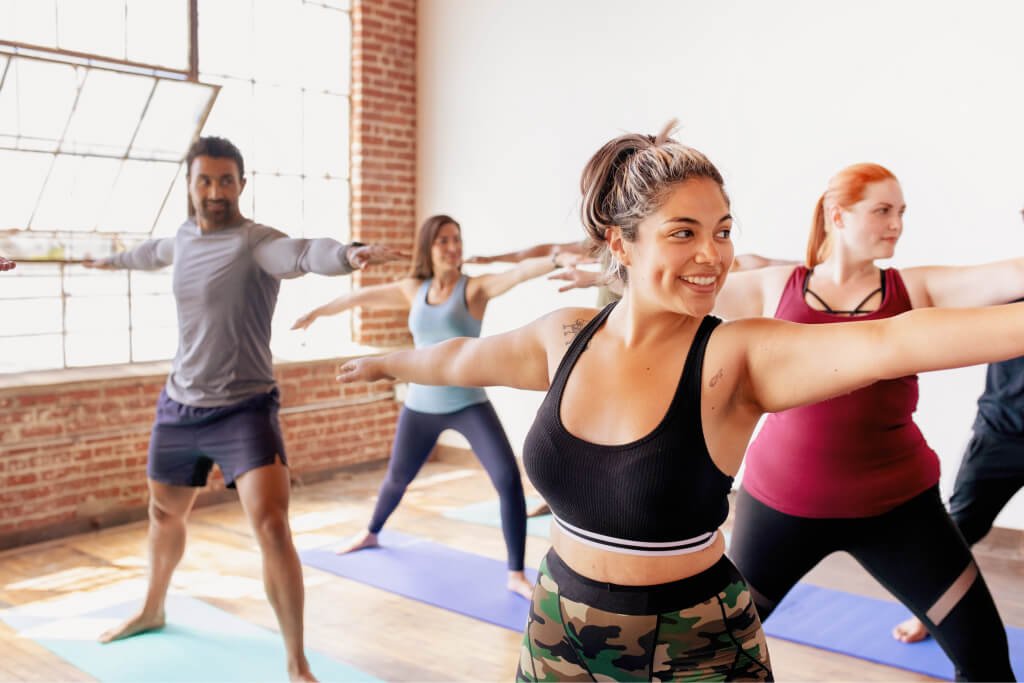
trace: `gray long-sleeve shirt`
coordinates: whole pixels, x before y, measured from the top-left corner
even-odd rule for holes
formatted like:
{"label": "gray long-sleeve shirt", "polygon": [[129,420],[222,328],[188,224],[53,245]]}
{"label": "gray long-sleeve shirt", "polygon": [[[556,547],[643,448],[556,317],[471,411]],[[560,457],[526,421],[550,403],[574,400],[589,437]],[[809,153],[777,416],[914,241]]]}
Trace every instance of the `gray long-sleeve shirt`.
{"label": "gray long-sleeve shirt", "polygon": [[152,270],[173,264],[173,289],[178,313],[178,346],[166,387],[168,396],[179,403],[202,407],[229,405],[253,395],[270,391],[275,385],[270,347],[271,324],[281,280],[306,274],[341,275],[353,272],[347,258],[348,246],[331,239],[293,239],[272,228],[247,220],[236,226],[204,234],[192,219],[184,222],[174,237],[149,240],[132,250],[106,260],[116,268]]}

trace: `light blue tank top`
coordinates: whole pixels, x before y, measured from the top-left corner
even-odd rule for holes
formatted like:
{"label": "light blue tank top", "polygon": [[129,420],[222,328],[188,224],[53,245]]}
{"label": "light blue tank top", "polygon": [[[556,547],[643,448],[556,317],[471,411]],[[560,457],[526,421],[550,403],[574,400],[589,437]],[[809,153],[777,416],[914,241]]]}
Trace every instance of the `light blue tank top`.
{"label": "light blue tank top", "polygon": [[[416,348],[429,346],[456,337],[479,337],[482,323],[469,313],[466,297],[467,276],[462,275],[446,301],[436,305],[427,303],[427,296],[432,280],[424,281],[418,291],[410,311],[408,323]],[[482,403],[489,399],[482,388],[419,385],[410,383],[405,403],[407,408],[420,412],[434,414],[445,414],[455,412],[471,405]]]}

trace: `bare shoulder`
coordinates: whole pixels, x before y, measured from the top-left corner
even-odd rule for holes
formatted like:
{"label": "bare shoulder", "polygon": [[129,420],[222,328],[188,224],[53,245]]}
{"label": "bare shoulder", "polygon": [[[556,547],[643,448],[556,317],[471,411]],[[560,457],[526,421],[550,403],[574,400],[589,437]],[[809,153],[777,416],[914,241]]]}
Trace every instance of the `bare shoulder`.
{"label": "bare shoulder", "polygon": [[591,320],[599,313],[599,309],[586,307],[572,307],[555,310],[537,321],[546,342],[550,345],[562,348],[567,347]]}

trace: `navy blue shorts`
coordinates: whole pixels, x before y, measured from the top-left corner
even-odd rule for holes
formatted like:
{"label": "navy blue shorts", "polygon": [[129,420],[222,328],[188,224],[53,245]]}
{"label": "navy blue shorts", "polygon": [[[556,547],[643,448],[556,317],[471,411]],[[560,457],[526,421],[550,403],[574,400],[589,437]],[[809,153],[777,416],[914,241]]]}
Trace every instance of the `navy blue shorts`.
{"label": "navy blue shorts", "polygon": [[233,488],[237,478],[248,471],[280,461],[287,464],[282,434],[278,417],[280,392],[275,388],[270,392],[251,397],[232,405],[213,407],[197,407],[181,404],[168,397],[165,391],[161,391],[149,446],[147,476],[154,481],[170,485],[199,487],[204,486],[214,463],[220,468],[227,487]]}

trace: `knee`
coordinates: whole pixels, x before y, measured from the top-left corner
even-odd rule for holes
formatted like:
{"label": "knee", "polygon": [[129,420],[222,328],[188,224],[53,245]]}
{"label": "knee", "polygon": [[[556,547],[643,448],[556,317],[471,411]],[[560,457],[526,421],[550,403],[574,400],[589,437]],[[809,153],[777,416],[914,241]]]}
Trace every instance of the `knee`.
{"label": "knee", "polygon": [[163,506],[151,497],[148,508],[149,520],[152,525],[160,527],[183,525],[185,520],[185,515],[176,512],[172,509]]}
{"label": "knee", "polygon": [[272,511],[260,512],[253,516],[253,530],[261,547],[269,547],[287,545],[291,538],[289,523],[286,512],[274,510]]}

